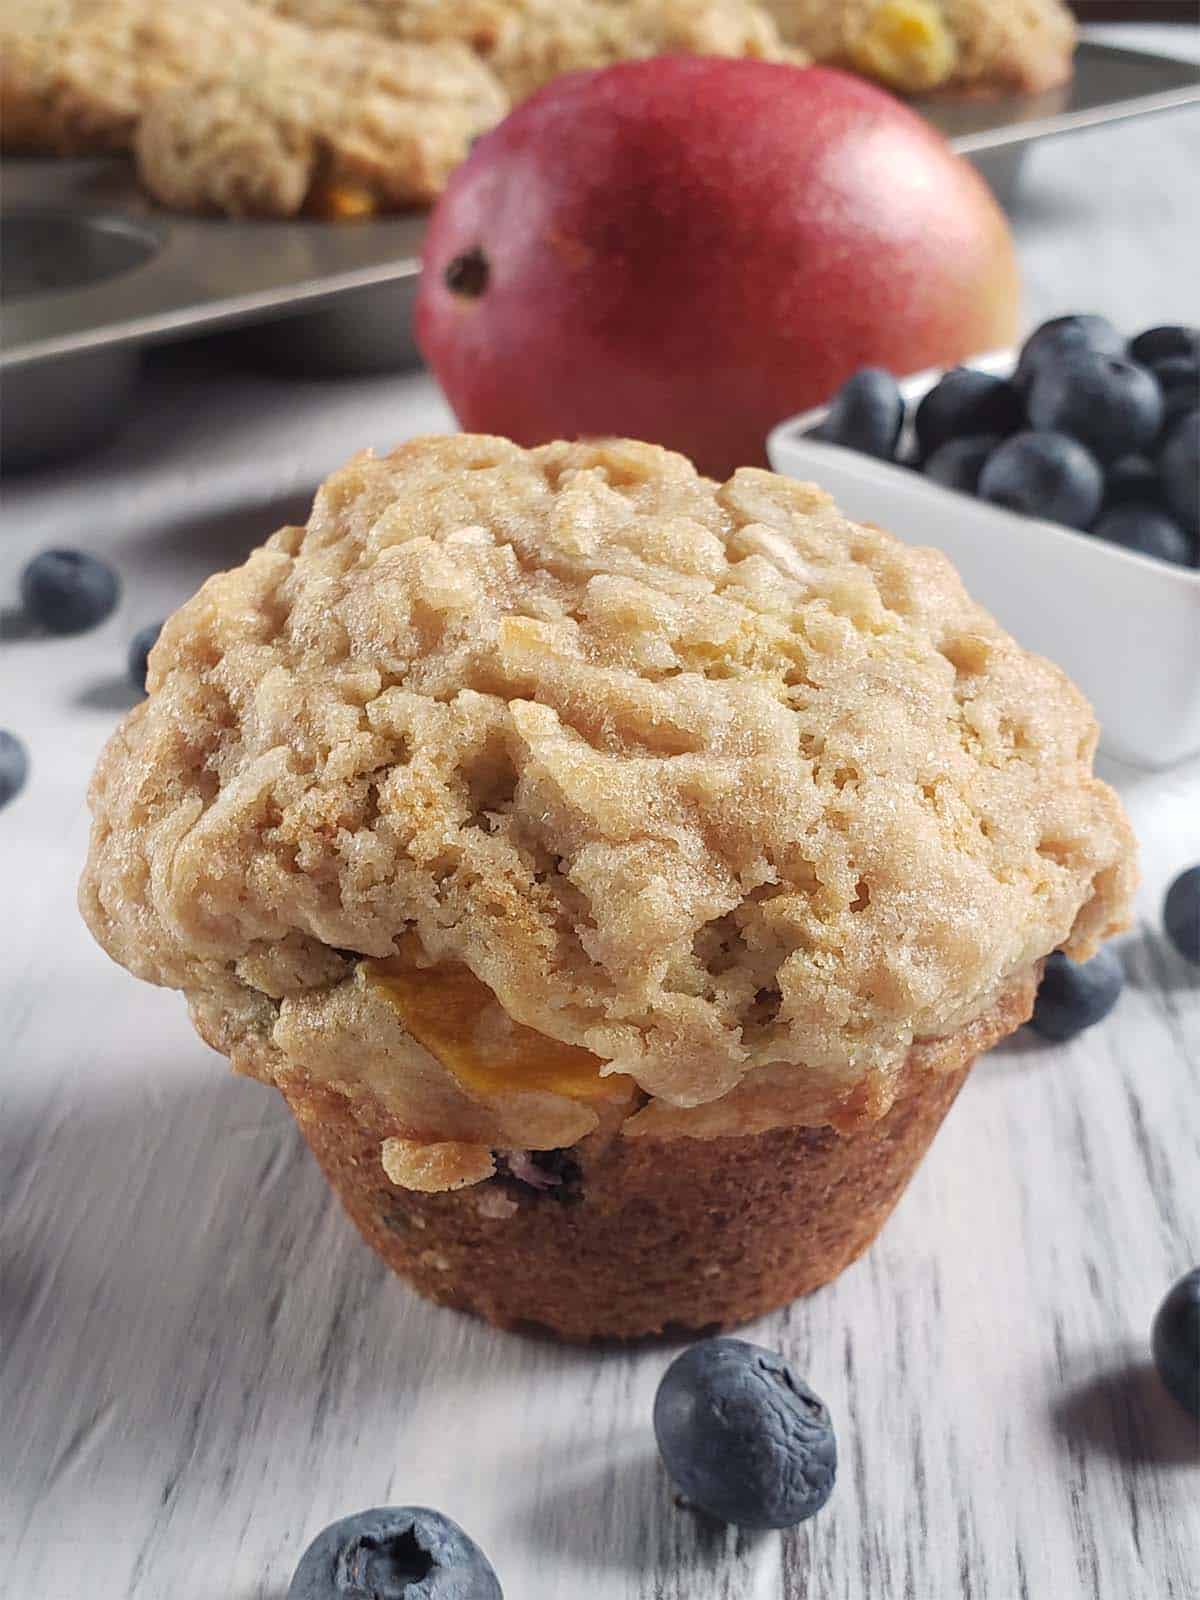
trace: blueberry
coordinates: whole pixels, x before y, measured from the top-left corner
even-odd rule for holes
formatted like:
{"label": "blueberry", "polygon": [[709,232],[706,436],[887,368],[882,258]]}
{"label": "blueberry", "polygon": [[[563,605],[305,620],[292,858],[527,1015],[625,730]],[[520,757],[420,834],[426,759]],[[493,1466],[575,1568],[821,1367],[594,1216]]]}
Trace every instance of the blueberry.
{"label": "blueberry", "polygon": [[1120,545],[1128,549],[1179,565],[1190,566],[1194,560],[1194,542],[1165,511],[1155,505],[1130,502],[1105,511],[1094,524],[1091,531],[1095,537]]}
{"label": "blueberry", "polygon": [[1153,1322],[1151,1341],[1154,1363],[1165,1386],[1176,1401],[1194,1416],[1200,1416],[1200,1266],[1189,1271],[1175,1283],[1161,1304]]}
{"label": "blueberry", "polygon": [[1131,341],[1128,354],[1133,360],[1145,366],[1152,366],[1171,357],[1200,358],[1200,330],[1176,325],[1167,325],[1147,329]]}
{"label": "blueberry", "polygon": [[986,461],[979,477],[978,494],[984,499],[1028,515],[1046,518],[1075,528],[1085,528],[1094,520],[1103,496],[1103,479],[1100,467],[1081,443],[1063,434],[1022,432],[1003,442]]}
{"label": "blueberry", "polygon": [[94,627],[106,618],[117,605],[120,587],[116,573],[104,563],[88,553],[66,549],[50,549],[33,558],[24,569],[20,582],[22,604],[28,616],[52,633],[64,635],[77,633]]}
{"label": "blueberry", "polygon": [[1165,503],[1185,529],[1195,534],[1200,533],[1200,408],[1185,415],[1174,423],[1158,458],[1160,480]]}
{"label": "blueberry", "polygon": [[1052,365],[1071,355],[1087,351],[1116,356],[1125,355],[1125,341],[1115,327],[1105,318],[1088,313],[1055,318],[1041,325],[1026,341],[1022,349],[1013,381],[1019,389],[1025,389],[1044,366]]}
{"label": "blueberry", "polygon": [[833,1490],[836,1472],[836,1441],[827,1409],[807,1385],[794,1376],[781,1355],[735,1338],[714,1338],[692,1346],[673,1361],[658,1387],[653,1418],[658,1446],[671,1477],[687,1501],[720,1520],[752,1528],[781,1528],[795,1525],[819,1511]]}
{"label": "blueberry", "polygon": [[1030,424],[1034,429],[1067,433],[1081,441],[1099,459],[1106,462],[1150,446],[1161,429],[1164,407],[1162,393],[1152,373],[1136,364],[1117,357],[1083,352],[1057,363],[1044,365],[1036,374],[1029,389],[1027,406]]}
{"label": "blueberry", "polygon": [[1138,455],[1125,455],[1110,465],[1106,471],[1104,502],[1106,508],[1131,502],[1153,504],[1161,498],[1158,470],[1154,462],[1147,457]]}
{"label": "blueberry", "polygon": [[1104,949],[1083,964],[1076,964],[1061,952],[1054,952],[1047,958],[1030,1025],[1039,1035],[1055,1041],[1066,1041],[1101,1021],[1114,1007],[1123,987],[1124,977],[1120,963],[1111,951]]}
{"label": "blueberry", "polygon": [[854,374],[841,388],[830,403],[826,419],[816,431],[816,436],[825,441],[884,459],[893,458],[903,421],[904,405],[897,383],[891,374],[881,369],[864,368]]}
{"label": "blueberry", "polygon": [[1181,955],[1194,964],[1200,965],[1200,864],[1186,870],[1175,879],[1168,889],[1164,904],[1164,924],[1169,937]]}
{"label": "blueberry", "polygon": [[6,730],[0,729],[0,809],[18,794],[24,786],[28,773],[28,760],[24,746],[16,736]]}
{"label": "blueberry", "polygon": [[1006,436],[1024,425],[1024,411],[1021,396],[1009,381],[974,369],[958,367],[945,373],[937,385],[924,396],[915,413],[915,429],[922,456],[929,456],[949,439],[988,434]]}
{"label": "blueberry", "polygon": [[982,435],[951,439],[938,447],[925,461],[923,469],[926,476],[947,487],[971,494],[976,494],[982,465],[1001,442],[997,435]]}
{"label": "blueberry", "polygon": [[1162,392],[1164,404],[1164,430],[1168,430],[1175,419],[1200,406],[1200,363],[1197,359],[1177,356],[1164,359],[1150,367]]}
{"label": "blueberry", "polygon": [[148,660],[148,656],[156,641],[163,625],[161,621],[144,626],[134,636],[129,645],[127,661],[129,677],[132,683],[141,693],[145,694]]}
{"label": "blueberry", "polygon": [[578,1161],[566,1147],[541,1151],[513,1150],[496,1153],[497,1180],[520,1194],[545,1198],[566,1206],[578,1205],[584,1200],[583,1171]]}
{"label": "blueberry", "polygon": [[326,1527],[306,1549],[288,1589],[287,1600],[503,1600],[501,1588],[488,1559],[455,1522],[435,1511],[420,1507],[381,1507],[348,1516]]}

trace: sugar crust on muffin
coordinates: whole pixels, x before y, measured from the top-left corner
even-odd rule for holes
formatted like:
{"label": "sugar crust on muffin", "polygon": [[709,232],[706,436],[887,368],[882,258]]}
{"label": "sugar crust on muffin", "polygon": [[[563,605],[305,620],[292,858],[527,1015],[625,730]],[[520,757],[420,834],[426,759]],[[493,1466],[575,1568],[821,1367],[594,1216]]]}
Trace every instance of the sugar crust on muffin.
{"label": "sugar crust on muffin", "polygon": [[486,1172],[482,1149],[563,1147],[614,1121],[632,1133],[708,1136],[884,1116],[916,1058],[938,1071],[938,1047],[998,1008],[1054,947],[1084,959],[1126,920],[1134,876],[1132,837],[1117,798],[1090,770],[1098,731],[1086,702],[1055,666],[1024,651],[975,603],[943,556],[847,521],[816,487],[750,468],[717,485],[671,452],[629,441],[555,443],[528,451],[494,437],[415,439],[386,456],[359,455],[320,487],[307,526],[282,528],[240,568],[215,576],[166,624],[150,660],[149,694],[106,747],[90,793],[95,822],[80,903],[98,941],[137,976],[184,990],[198,1031],[241,1070],[299,1090],[307,1080],[381,1107],[395,1135],[391,1171],[424,1159],[410,1146],[451,1146],[440,1175]]}

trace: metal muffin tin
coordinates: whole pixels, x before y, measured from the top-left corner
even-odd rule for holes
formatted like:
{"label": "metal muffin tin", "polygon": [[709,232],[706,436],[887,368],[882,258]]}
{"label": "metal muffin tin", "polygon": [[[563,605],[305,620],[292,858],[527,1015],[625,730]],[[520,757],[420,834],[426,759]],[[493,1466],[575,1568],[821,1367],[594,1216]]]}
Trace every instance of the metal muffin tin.
{"label": "metal muffin tin", "polygon": [[[341,226],[317,221],[255,222],[173,216],[158,210],[138,191],[128,159],[108,157],[76,160],[6,159],[0,232],[3,333],[0,355],[4,413],[0,457],[6,467],[28,466],[94,442],[119,423],[136,378],[140,347],[240,326],[239,347],[252,360],[313,375],[388,370],[414,363],[411,312],[426,221],[424,212]],[[1073,82],[1041,96],[923,101],[918,108],[979,166],[1005,203],[1013,197],[1027,144],[1040,138],[1200,101],[1200,74],[1194,64],[1085,42],[1078,49]]]}
{"label": "metal muffin tin", "polygon": [[138,190],[126,157],[84,159],[10,159],[3,162],[3,207],[0,211],[0,397],[3,403],[0,461],[6,469],[28,467],[91,446],[119,426],[136,380],[142,347],[242,326],[239,347],[252,361],[318,376],[391,370],[415,363],[410,311],[427,217],[419,212],[351,226],[312,221],[258,222],[176,216],[159,210]]}

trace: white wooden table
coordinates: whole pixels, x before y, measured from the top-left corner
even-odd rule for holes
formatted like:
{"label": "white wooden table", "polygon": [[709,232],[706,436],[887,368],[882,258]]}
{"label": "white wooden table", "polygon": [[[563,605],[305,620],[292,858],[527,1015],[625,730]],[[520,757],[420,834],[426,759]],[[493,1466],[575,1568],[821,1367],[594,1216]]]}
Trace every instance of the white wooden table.
{"label": "white wooden table", "polygon": [[[0,609],[28,555],[51,541],[95,548],[119,564],[127,589],[119,613],[95,633],[69,643],[31,639],[0,615],[0,723],[23,734],[33,758],[29,790],[0,817],[0,1181],[4,1278],[0,1301],[0,1592],[17,1600],[281,1600],[303,1544],[331,1518],[375,1503],[421,1501],[453,1514],[489,1551],[511,1600],[902,1599],[1151,1600],[1200,1594],[1200,1451],[1195,1428],[1162,1392],[1148,1364],[1148,1323],[1169,1282],[1200,1258],[1200,979],[1163,941],[1158,916],[1165,881],[1200,856],[1200,761],[1158,777],[1108,770],[1125,792],[1146,852],[1139,926],[1122,946],[1130,981],[1114,1016],[1073,1045],[1051,1049],[1023,1035],[980,1065],[880,1244],[831,1288],[755,1325],[749,1335],[783,1348],[833,1409],[842,1464],[835,1498],[811,1524],[784,1536],[721,1532],[676,1509],[654,1455],[649,1408],[668,1351],[579,1352],[502,1334],[419,1302],[357,1241],[272,1091],[231,1077],[189,1030],[179,996],[137,986],[94,948],[74,910],[74,885],[85,846],[84,781],[100,745],[131,696],[121,682],[127,638],[303,506],[317,479],[354,449],[446,424],[446,410],[422,376],[315,384],[239,374],[194,354],[160,359],[143,407],[123,440],[85,462],[7,484],[0,540]],[[1044,145],[1032,155],[1017,226],[1032,320],[1085,306],[1128,326],[1198,317],[1200,114],[1188,112]],[[1196,32],[1159,32],[1151,40],[1196,50]]]}

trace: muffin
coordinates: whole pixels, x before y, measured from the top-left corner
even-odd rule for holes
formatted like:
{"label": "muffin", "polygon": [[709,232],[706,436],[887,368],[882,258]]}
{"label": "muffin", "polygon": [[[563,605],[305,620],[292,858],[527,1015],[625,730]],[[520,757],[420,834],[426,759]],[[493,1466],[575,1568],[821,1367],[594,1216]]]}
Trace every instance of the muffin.
{"label": "muffin", "polygon": [[786,40],[810,52],[815,59],[861,73],[904,95],[938,92],[985,95],[1041,92],[1071,79],[1076,34],[1074,18],[1064,0],[762,0]]}
{"label": "muffin", "polygon": [[4,150],[67,155],[129,149],[140,117],[156,97],[196,75],[225,68],[238,61],[258,61],[280,34],[281,23],[241,0],[189,0],[188,6],[165,4],[160,0],[5,0],[0,21],[0,133]]}
{"label": "muffin", "polygon": [[523,0],[515,25],[504,32],[486,58],[516,103],[563,73],[675,53],[807,63],[807,54],[785,47],[773,20],[763,7],[748,0]]}
{"label": "muffin", "polygon": [[470,46],[490,65],[514,99],[521,100],[562,72],[602,67],[672,51],[774,60],[807,60],[800,51],[785,48],[771,15],[756,0],[258,0],[259,4],[313,28],[348,28],[385,37],[432,41],[452,39]]}
{"label": "muffin", "polygon": [[1117,799],[1090,771],[1097,731],[1086,703],[1056,667],[1023,651],[967,594],[945,558],[846,520],[818,488],[753,468],[713,483],[676,454],[633,441],[557,443],[526,451],[503,439],[458,435],[357,457],[320,487],[307,526],[281,528],[238,569],[215,576],[165,625],[149,661],[149,698],[127,716],[101,757],[89,795],[94,819],[80,906],[98,942],[137,977],[183,990],[197,1031],[239,1071],[278,1087],[348,1214],[382,1257],[426,1295],[507,1326],[540,1325],[573,1340],[735,1324],[827,1282],[870,1245],[979,1054],[1029,1016],[1041,960],[1055,948],[1083,960],[1125,923],[1134,876],[1132,836]]}
{"label": "muffin", "polygon": [[237,216],[287,217],[302,213],[331,220],[364,218],[434,201],[476,137],[494,127],[508,109],[508,98],[491,71],[462,43],[412,43],[337,31],[318,33],[276,21],[272,49],[252,64],[235,60],[233,67],[159,95],[144,114],[133,141],[140,181],[151,195],[169,209]]}
{"label": "muffin", "polygon": [[154,0],[16,0],[0,22],[0,87],[4,95],[4,148],[65,154],[133,148],[142,185],[163,205],[173,210],[281,217],[301,212],[330,219],[357,218],[433,201],[476,137],[503,119],[510,99],[489,68],[462,42],[404,42],[344,31],[316,31],[279,18],[242,0],[201,0],[176,8]]}

